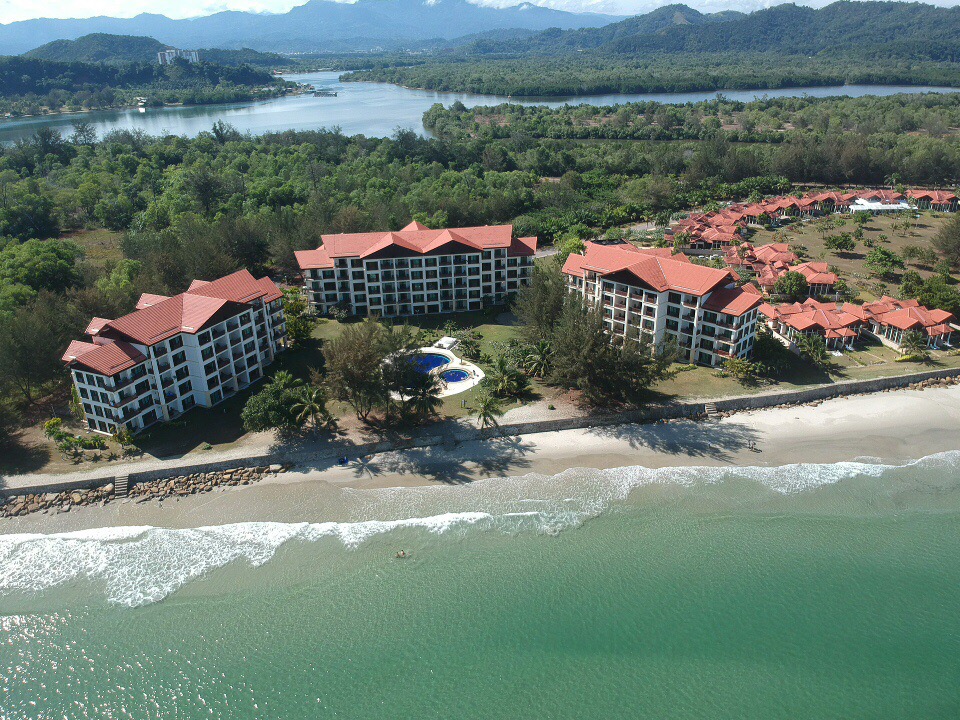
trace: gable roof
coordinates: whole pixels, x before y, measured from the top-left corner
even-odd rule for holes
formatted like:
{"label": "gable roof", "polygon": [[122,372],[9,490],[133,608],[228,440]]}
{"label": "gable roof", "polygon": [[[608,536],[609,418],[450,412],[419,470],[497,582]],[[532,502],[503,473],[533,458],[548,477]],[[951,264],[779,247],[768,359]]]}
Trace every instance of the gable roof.
{"label": "gable roof", "polygon": [[114,375],[142,362],[147,358],[134,347],[124,341],[110,342],[98,345],[77,341],[72,341],[62,359],[65,363],[81,365],[103,375]]}
{"label": "gable roof", "polygon": [[760,290],[752,284],[748,283],[741,287],[720,288],[712,293],[703,305],[704,309],[738,317],[759,306],[763,303],[763,297]]}

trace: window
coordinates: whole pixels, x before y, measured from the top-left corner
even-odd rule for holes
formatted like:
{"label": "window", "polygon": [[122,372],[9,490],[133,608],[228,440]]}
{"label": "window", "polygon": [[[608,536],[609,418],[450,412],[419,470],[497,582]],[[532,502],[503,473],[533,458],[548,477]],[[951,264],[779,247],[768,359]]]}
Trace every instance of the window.
{"label": "window", "polygon": [[170,339],[169,344],[171,350],[175,350],[183,347],[183,341],[182,336],[178,335]]}
{"label": "window", "polygon": [[178,365],[184,362],[186,358],[185,356],[185,352],[181,350],[173,355],[173,365]]}

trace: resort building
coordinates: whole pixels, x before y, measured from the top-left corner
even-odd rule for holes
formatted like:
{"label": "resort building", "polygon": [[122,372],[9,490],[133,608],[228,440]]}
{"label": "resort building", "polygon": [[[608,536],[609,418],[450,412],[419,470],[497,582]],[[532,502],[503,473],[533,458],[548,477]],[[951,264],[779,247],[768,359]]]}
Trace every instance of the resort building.
{"label": "resort building", "polygon": [[836,294],[836,285],[839,279],[836,273],[831,271],[827,263],[823,262],[806,262],[789,268],[789,272],[798,272],[806,278],[809,286],[809,297],[832,296]]}
{"label": "resort building", "polygon": [[797,272],[804,276],[809,284],[809,297],[833,296],[836,292],[835,287],[839,277],[823,262],[812,262],[798,263],[798,257],[790,249],[787,243],[773,243],[755,248],[749,243],[743,243],[739,246],[727,248],[724,253],[724,260],[730,268],[742,271],[747,268],[753,272],[756,282],[766,295],[771,294],[777,281],[789,272]]}
{"label": "resort building", "polygon": [[172,65],[178,58],[190,63],[197,63],[200,61],[199,52],[196,50],[185,50],[172,48],[157,52],[157,56],[159,65]]}
{"label": "resort building", "polygon": [[170,421],[195,406],[211,407],[263,377],[263,370],[286,345],[286,327],[279,288],[267,277],[256,279],[245,269],[211,282],[194,280],[187,292],[171,297],[143,294],[134,312],[113,320],[95,317],[85,330],[85,339],[71,342],[62,359],[71,371],[89,430],[111,434],[122,428],[133,434],[157,422]]}
{"label": "resort building", "polygon": [[918,300],[899,300],[885,295],[880,301],[859,306],[845,303],[843,310],[856,315],[862,320],[865,329],[882,340],[898,348],[901,344],[905,333],[915,331],[923,333],[930,348],[948,347],[954,327],[950,324],[955,318],[950,312],[939,309],[929,309],[921,305]]}
{"label": "resort building", "polygon": [[821,302],[811,298],[801,303],[774,305],[763,303],[758,310],[767,320],[768,326],[775,332],[791,342],[797,342],[802,336],[817,335],[824,338],[827,347],[835,349],[850,345],[858,335],[863,322],[859,316],[840,308],[834,302]]}
{"label": "resort building", "polygon": [[642,249],[629,244],[603,245],[587,242],[584,254],[570,254],[563,267],[568,291],[579,294],[586,302],[601,312],[610,335],[622,337],[637,337],[643,332],[656,344],[671,340],[678,343],[682,360],[715,367],[728,358],[745,358],[751,354],[756,331],[757,309],[762,302],[760,291],[751,285],[737,287],[732,272],[694,264],[684,255],[672,255],[669,249]]}
{"label": "resort building", "polygon": [[350,315],[391,317],[469,311],[503,303],[531,278],[537,243],[536,237],[514,238],[512,225],[471,227],[434,230],[414,221],[400,231],[328,235],[322,236],[322,245],[315,250],[299,251],[296,256],[305,278],[305,291],[312,308],[321,315],[339,307]]}
{"label": "resort building", "polygon": [[958,198],[956,194],[950,191],[917,189],[907,191],[907,197],[918,209],[945,212],[955,212],[958,208]]}

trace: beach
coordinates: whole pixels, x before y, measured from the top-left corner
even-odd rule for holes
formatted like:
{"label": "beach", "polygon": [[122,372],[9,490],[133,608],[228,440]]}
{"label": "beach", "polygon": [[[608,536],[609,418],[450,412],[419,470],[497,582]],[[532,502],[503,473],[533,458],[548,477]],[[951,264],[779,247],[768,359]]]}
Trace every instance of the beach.
{"label": "beach", "polygon": [[332,465],[322,470],[297,469],[252,485],[217,489],[212,493],[139,503],[129,499],[97,507],[83,507],[64,514],[32,514],[0,523],[0,533],[62,532],[109,526],[147,526],[182,528],[250,521],[303,522],[343,519],[353,511],[357,497],[367,490],[459,485],[492,478],[530,476],[549,477],[573,469],[704,467],[767,467],[854,462],[900,465],[923,457],[960,448],[960,385],[947,388],[903,390],[832,399],[809,405],[744,412],[717,420],[695,421],[681,420],[645,425],[623,425],[542,433],[385,453],[352,460],[347,466]]}

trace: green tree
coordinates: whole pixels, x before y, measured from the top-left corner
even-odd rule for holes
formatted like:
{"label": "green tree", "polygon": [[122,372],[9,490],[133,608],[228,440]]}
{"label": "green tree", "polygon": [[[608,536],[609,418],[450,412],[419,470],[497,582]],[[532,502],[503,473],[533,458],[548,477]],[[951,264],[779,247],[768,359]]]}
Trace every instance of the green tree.
{"label": "green tree", "polygon": [[473,411],[474,416],[477,418],[480,430],[490,427],[496,427],[499,423],[499,419],[503,414],[503,410],[501,400],[491,392],[484,390],[475,397]]}
{"label": "green tree", "polygon": [[30,288],[35,291],[47,290],[53,292],[61,292],[79,285],[82,279],[76,262],[83,256],[83,250],[74,242],[67,240],[33,240],[19,243],[10,243],[0,251],[0,284],[19,284]]}
{"label": "green tree", "polygon": [[900,350],[905,355],[920,360],[925,360],[929,358],[930,352],[926,335],[920,331],[912,330],[904,333],[900,344]]}
{"label": "green tree", "polygon": [[329,386],[335,398],[349,404],[359,419],[366,420],[374,408],[388,401],[389,392],[384,375],[384,361],[388,358],[384,348],[384,329],[376,320],[368,319],[358,324],[346,326],[341,334],[324,345],[323,350]]}
{"label": "green tree", "polygon": [[808,335],[801,335],[796,341],[802,356],[817,368],[822,369],[827,369],[832,365],[824,338],[815,334]]}
{"label": "green tree", "polygon": [[251,396],[247,401],[241,413],[242,421],[245,429],[251,432],[259,432],[275,430],[282,434],[289,433],[302,426],[294,409],[302,397],[302,381],[295,379],[288,371],[279,371],[266,384],[261,391]]}
{"label": "green tree", "polygon": [[555,261],[535,265],[530,283],[519,290],[514,306],[514,311],[523,327],[523,333],[530,342],[535,343],[549,341],[562,310],[566,293],[564,278],[560,271],[560,265]]}
{"label": "green tree", "polygon": [[838,253],[848,253],[853,252],[856,248],[856,242],[852,236],[848,233],[843,233],[836,235],[832,235],[825,238],[824,242],[826,247]]}
{"label": "green tree", "polygon": [[549,374],[552,363],[553,349],[549,341],[545,340],[540,340],[529,347],[523,358],[522,366],[524,371],[537,378],[544,378]]}
{"label": "green tree", "polygon": [[904,268],[905,264],[903,260],[900,256],[885,248],[877,246],[870,250],[865,259],[864,265],[875,275],[883,279],[889,279],[893,274],[895,270]]}
{"label": "green tree", "polygon": [[483,382],[489,387],[491,392],[500,397],[519,397],[527,391],[529,386],[529,381],[517,365],[503,354],[494,359],[493,363],[489,369]]}
{"label": "green tree", "polygon": [[932,242],[934,246],[949,263],[953,266],[960,264],[960,213],[954,213],[948,222],[944,224],[933,238]]}
{"label": "green tree", "polygon": [[798,302],[802,301],[809,297],[809,285],[807,279],[800,273],[793,271],[789,271],[775,281],[773,289],[773,294]]}
{"label": "green tree", "polygon": [[322,387],[302,387],[299,392],[291,408],[298,423],[303,426],[309,422],[315,430],[329,423],[332,419],[327,407],[327,393]]}

